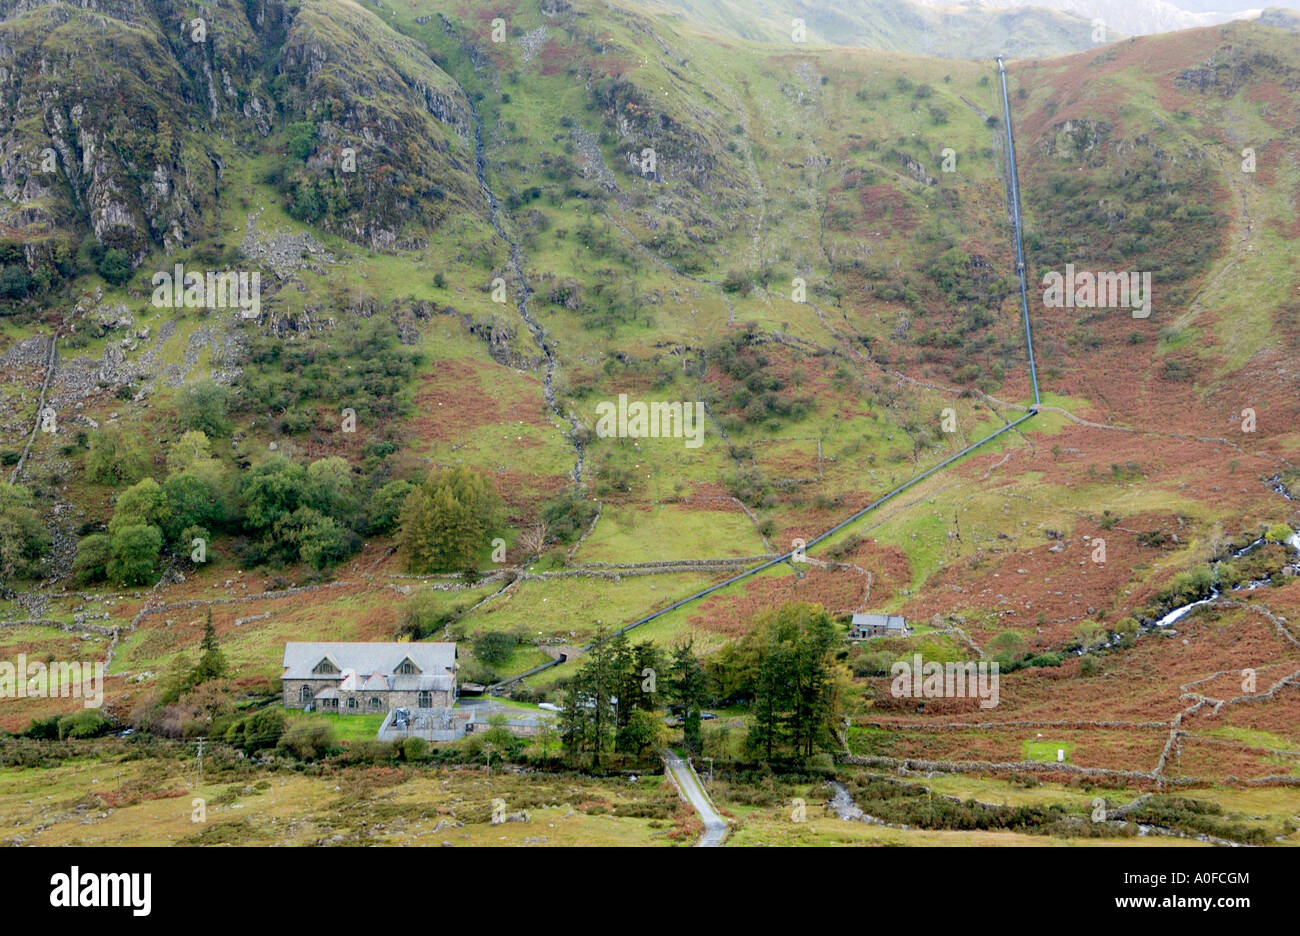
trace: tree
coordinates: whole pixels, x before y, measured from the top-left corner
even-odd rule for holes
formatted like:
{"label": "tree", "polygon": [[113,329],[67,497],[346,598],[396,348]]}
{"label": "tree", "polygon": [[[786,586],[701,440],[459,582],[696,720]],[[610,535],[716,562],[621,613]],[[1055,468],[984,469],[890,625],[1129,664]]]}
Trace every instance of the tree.
{"label": "tree", "polygon": [[0,272],[0,298],[14,300],[19,300],[26,297],[31,287],[32,280],[23,266],[16,264],[5,264]]}
{"label": "tree", "polygon": [[186,531],[194,527],[210,529],[220,526],[226,520],[222,494],[208,481],[197,473],[186,472],[169,475],[161,488],[169,509],[166,520],[162,525],[167,539],[179,551],[188,551],[191,540],[185,536]]}
{"label": "tree", "polygon": [[213,622],[211,608],[207,612],[203,636],[200,643],[201,656],[197,665],[191,675],[191,688],[209,679],[218,678],[226,674],[226,662],[219,646]]}
{"label": "tree", "polygon": [[1295,534],[1293,530],[1284,523],[1277,523],[1270,527],[1266,533],[1265,536],[1268,541],[1278,543],[1285,543]]}
{"label": "tree", "polygon": [[987,655],[996,660],[1002,668],[1008,668],[1024,656],[1027,650],[1026,644],[1022,636],[1014,631],[1007,630],[1000,633],[990,640],[985,649]]}
{"label": "tree", "polygon": [[571,490],[563,493],[543,507],[541,519],[550,538],[562,542],[571,542],[590,526],[591,519],[596,515],[597,507],[593,502],[582,497],[580,492]]}
{"label": "tree", "polygon": [[162,546],[162,534],[160,528],[150,525],[141,524],[124,527],[111,536],[109,560],[107,564],[107,576],[117,582],[127,585],[141,585],[149,583],[157,568]]}
{"label": "tree", "polygon": [[1109,635],[1101,624],[1093,620],[1083,620],[1073,629],[1073,636],[1085,651],[1098,648],[1105,645],[1109,639]]}
{"label": "tree", "polygon": [[670,698],[681,708],[683,728],[683,741],[690,752],[697,753],[701,750],[702,709],[706,701],[707,680],[699,659],[693,651],[693,639],[688,639],[674,646],[672,651],[668,686]]}
{"label": "tree", "polygon": [[101,276],[112,285],[123,285],[130,279],[132,272],[132,266],[130,258],[127,252],[120,248],[110,248],[104,251],[98,265]]}
{"label": "tree", "polygon": [[124,435],[118,427],[114,426],[99,430],[90,440],[86,460],[86,473],[92,481],[111,486],[135,483],[148,473],[151,461],[140,438],[135,435]]}
{"label": "tree", "polygon": [[632,711],[627,722],[618,732],[617,745],[620,750],[630,751],[640,758],[648,748],[659,748],[664,742],[666,731],[663,722],[655,713],[638,708]]}
{"label": "tree", "polygon": [[109,535],[114,535],[121,530],[129,526],[146,525],[161,527],[166,523],[170,515],[167,498],[161,486],[152,478],[146,477],[129,488],[118,497],[113,516],[108,525]]}
{"label": "tree", "polygon": [[204,380],[184,387],[177,403],[178,415],[183,426],[188,429],[202,431],[208,437],[222,437],[230,434],[231,426],[228,416],[229,393],[226,388],[210,380]]}
{"label": "tree", "polygon": [[410,482],[402,480],[386,483],[372,496],[366,509],[368,514],[364,529],[368,534],[385,534],[391,532],[397,525],[402,507],[407,497],[414,488]]}
{"label": "tree", "polygon": [[544,520],[534,526],[523,530],[519,536],[519,543],[530,558],[537,558],[545,548],[548,541],[548,529]]}
{"label": "tree", "polygon": [[8,588],[16,578],[34,575],[42,558],[50,548],[51,538],[35,507],[30,492],[21,486],[0,482],[0,589]]}
{"label": "tree", "polygon": [[768,629],[765,634],[769,643],[758,656],[758,671],[753,690],[753,721],[746,740],[747,747],[753,752],[760,752],[769,762],[786,739],[784,731],[784,722],[790,703],[788,678],[793,667],[789,648],[782,645],[773,629]]}
{"label": "tree", "polygon": [[402,509],[397,542],[406,555],[410,569],[416,572],[451,571],[472,568],[477,554],[487,546],[491,535],[500,523],[501,499],[486,478],[470,468],[462,466],[430,474],[422,484],[408,495]]}
{"label": "tree", "polygon": [[829,614],[819,604],[791,603],[758,615],[750,632],[739,642],[742,646],[739,656],[752,658],[755,664],[746,671],[749,684],[739,687],[753,699],[754,718],[746,742],[748,749],[770,761],[776,756],[789,754],[807,761],[820,747],[834,742],[833,730],[837,721],[843,672],[833,658],[839,635]]}
{"label": "tree", "polygon": [[592,754],[592,770],[599,770],[601,754],[612,740],[614,719],[613,700],[616,675],[613,664],[613,648],[606,638],[603,626],[599,626],[590,652],[566,688],[564,709],[561,716],[561,737],[566,749],[573,755]]}
{"label": "tree", "polygon": [[548,761],[551,759],[552,750],[555,745],[556,733],[553,720],[547,717],[543,717],[540,722],[538,732],[535,738],[535,743],[544,759]]}
{"label": "tree", "polygon": [[295,122],[288,124],[286,131],[286,151],[297,160],[305,162],[316,146],[318,131],[317,124],[310,122]]}
{"label": "tree", "polygon": [[211,444],[205,433],[200,430],[190,430],[185,432],[177,442],[173,443],[168,453],[167,460],[168,471],[172,473],[183,473],[201,463],[205,463],[213,460]]}
{"label": "tree", "polygon": [[77,584],[84,585],[102,581],[107,577],[107,568],[111,553],[111,540],[107,534],[92,534],[79,541],[73,565],[74,577]]}
{"label": "tree", "polygon": [[337,455],[311,462],[306,471],[303,493],[305,503],[325,515],[348,525],[357,506],[354,494],[351,468],[346,460]]}
{"label": "tree", "polygon": [[274,528],[274,538],[295,553],[300,560],[318,569],[322,569],[337,562],[347,554],[346,531],[332,518],[324,515],[314,508],[303,506],[290,515],[281,519]]}
{"label": "tree", "polygon": [[242,486],[241,492],[246,504],[245,512],[247,525],[256,531],[268,531],[286,516],[292,514],[300,505],[305,484],[305,471],[301,466],[281,456],[274,456],[255,466],[249,473]]}
{"label": "tree", "polygon": [[520,642],[517,635],[503,631],[488,631],[475,636],[472,642],[474,657],[486,664],[495,667],[500,666],[506,662]]}

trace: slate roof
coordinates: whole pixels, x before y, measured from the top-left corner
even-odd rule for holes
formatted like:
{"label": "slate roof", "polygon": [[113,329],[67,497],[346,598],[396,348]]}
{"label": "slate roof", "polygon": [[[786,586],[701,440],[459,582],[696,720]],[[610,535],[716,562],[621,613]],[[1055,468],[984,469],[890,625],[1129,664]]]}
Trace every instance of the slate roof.
{"label": "slate roof", "polygon": [[867,627],[884,628],[891,631],[903,632],[906,628],[906,621],[903,616],[871,613],[855,613],[852,617],[852,626],[854,630]]}
{"label": "slate roof", "polygon": [[[327,656],[347,675],[356,680],[358,689],[378,675],[386,679],[393,688],[450,688],[453,682],[451,674],[456,665],[456,644],[451,642],[287,642],[284,649],[282,679],[339,678],[338,674],[325,678],[312,671]],[[395,671],[408,656],[421,674],[398,676]],[[397,683],[413,681],[404,686]],[[420,685],[428,680],[432,684]],[[359,678],[360,673],[369,674]]]}

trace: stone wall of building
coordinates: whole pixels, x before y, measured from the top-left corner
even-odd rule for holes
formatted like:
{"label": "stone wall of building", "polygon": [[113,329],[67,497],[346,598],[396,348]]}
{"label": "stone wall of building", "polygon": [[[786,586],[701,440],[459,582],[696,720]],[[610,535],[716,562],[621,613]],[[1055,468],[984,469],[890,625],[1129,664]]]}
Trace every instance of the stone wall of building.
{"label": "stone wall of building", "polygon": [[[419,706],[419,691],[407,691],[367,691],[345,692],[340,694],[338,711],[342,713],[361,714],[388,711],[394,708],[448,708],[455,704],[454,692],[445,690],[437,690],[429,692],[431,705]],[[317,679],[282,679],[283,705],[287,708],[305,708],[306,704],[301,699],[302,686],[309,686],[312,698],[323,689],[339,686],[341,678],[321,678]],[[348,697],[357,699],[357,708],[348,708]],[[373,709],[369,703],[372,698],[379,698],[379,706]]]}
{"label": "stone wall of building", "polygon": [[303,686],[310,686],[312,698],[323,689],[338,685],[342,679],[314,679],[306,680],[302,679],[282,680],[283,704],[285,708],[305,708],[307,703],[301,701],[300,694]]}

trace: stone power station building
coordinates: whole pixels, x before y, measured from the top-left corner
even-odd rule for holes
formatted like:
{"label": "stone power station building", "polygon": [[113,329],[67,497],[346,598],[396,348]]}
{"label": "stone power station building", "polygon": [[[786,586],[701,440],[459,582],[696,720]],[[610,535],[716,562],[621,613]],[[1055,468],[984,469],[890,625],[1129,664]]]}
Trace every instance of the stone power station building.
{"label": "stone power station building", "polygon": [[349,714],[382,713],[396,708],[419,709],[440,709],[453,707],[457,695],[456,672],[457,645],[453,643],[361,642],[290,642],[285,645],[282,677],[283,703],[285,707]]}

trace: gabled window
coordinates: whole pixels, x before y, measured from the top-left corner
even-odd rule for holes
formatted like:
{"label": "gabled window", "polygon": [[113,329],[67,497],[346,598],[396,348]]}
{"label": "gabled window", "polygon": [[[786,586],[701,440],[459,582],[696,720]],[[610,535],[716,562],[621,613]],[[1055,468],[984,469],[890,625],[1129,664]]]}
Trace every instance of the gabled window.
{"label": "gabled window", "polygon": [[336,675],[340,673],[339,669],[329,657],[325,657],[314,668],[313,673],[320,675]]}
{"label": "gabled window", "polygon": [[416,675],[422,672],[410,658],[406,657],[398,666],[395,671],[397,674],[406,675]]}

